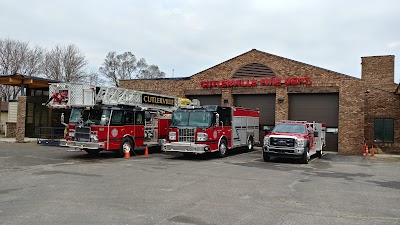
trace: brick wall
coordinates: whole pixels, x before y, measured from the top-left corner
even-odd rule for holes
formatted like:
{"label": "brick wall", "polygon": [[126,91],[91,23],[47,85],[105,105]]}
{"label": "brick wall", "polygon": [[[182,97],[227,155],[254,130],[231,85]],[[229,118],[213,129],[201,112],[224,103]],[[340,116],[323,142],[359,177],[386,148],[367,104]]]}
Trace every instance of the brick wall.
{"label": "brick wall", "polygon": [[6,122],[7,127],[6,136],[8,138],[15,138],[16,136],[16,123],[12,122]]}
{"label": "brick wall", "polygon": [[379,88],[391,92],[395,90],[397,86],[394,82],[394,72],[395,58],[392,54],[387,56],[380,56],[362,57],[362,80],[366,81],[367,88]]}
{"label": "brick wall", "polygon": [[[400,95],[395,95],[394,93],[385,91],[380,89],[371,89],[369,93],[365,97],[366,106],[365,127],[365,135],[366,143],[370,148],[373,143],[375,147],[379,147],[383,151],[387,153],[400,153],[400,129],[398,129],[400,122]],[[375,118],[394,118],[394,143],[392,144],[374,143],[374,122]]]}
{"label": "brick wall", "polygon": [[[224,98],[229,100],[229,105],[234,105],[232,94],[276,94],[276,107],[275,120],[288,119],[288,93],[335,93],[339,92],[339,128],[338,141],[340,154],[362,154],[362,147],[364,140],[364,127],[369,126],[365,131],[365,134],[371,135],[370,124],[364,124],[365,110],[365,97],[366,83],[369,89],[379,88],[394,91],[396,86],[393,82],[393,75],[394,57],[390,56],[386,57],[363,57],[363,80],[321,68],[263,52],[254,49],[250,51],[200,72],[195,74],[188,79],[178,81],[169,79],[159,80],[126,80],[120,82],[121,87],[153,92],[182,97],[186,95],[222,94],[221,105]],[[200,85],[200,81],[211,80],[221,80],[232,79],[233,74],[242,67],[251,63],[259,63],[267,66],[273,71],[276,77],[284,78],[295,77],[310,77],[312,81],[312,86],[303,85],[295,86],[278,86],[236,87],[203,89]],[[392,151],[397,151],[394,147],[400,143],[400,135],[396,130],[396,144],[386,147]],[[400,105],[398,96],[390,95],[392,96],[378,96],[388,98],[388,101],[397,102],[397,107]],[[286,100],[281,103],[277,103],[280,96]],[[387,110],[396,110],[394,105]],[[383,81],[377,78],[383,76]],[[378,103],[369,102],[372,105]],[[394,115],[398,119],[400,115]],[[374,85],[379,81],[379,85]]]}

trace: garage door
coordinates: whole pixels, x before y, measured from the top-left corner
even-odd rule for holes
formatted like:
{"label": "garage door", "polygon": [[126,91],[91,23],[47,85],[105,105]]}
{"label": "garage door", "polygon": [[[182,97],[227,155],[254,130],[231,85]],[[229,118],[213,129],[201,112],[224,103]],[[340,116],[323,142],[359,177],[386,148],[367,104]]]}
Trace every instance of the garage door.
{"label": "garage door", "polygon": [[289,94],[289,120],[300,120],[321,122],[326,124],[327,128],[326,142],[326,146],[325,150],[330,151],[337,151],[338,145],[337,131],[338,125],[339,101],[339,97],[338,93],[328,93],[324,94]]}
{"label": "garage door", "polygon": [[192,100],[194,99],[198,99],[199,100],[201,105],[221,105],[221,95],[188,95],[186,97]]}
{"label": "garage door", "polygon": [[234,105],[238,107],[243,107],[255,109],[258,108],[260,111],[260,140],[262,140],[262,138],[265,134],[263,130],[264,125],[265,126],[269,126],[271,128],[274,126],[275,122],[275,96],[274,94],[266,95],[258,95],[245,94],[241,95],[233,95],[234,101]]}

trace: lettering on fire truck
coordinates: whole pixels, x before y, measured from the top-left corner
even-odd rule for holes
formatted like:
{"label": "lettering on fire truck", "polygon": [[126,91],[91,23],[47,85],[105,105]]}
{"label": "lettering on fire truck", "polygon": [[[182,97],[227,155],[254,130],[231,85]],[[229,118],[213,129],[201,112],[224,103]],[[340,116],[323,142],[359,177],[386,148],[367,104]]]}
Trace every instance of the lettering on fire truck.
{"label": "lettering on fire truck", "polygon": [[166,97],[155,96],[147,94],[143,94],[142,97],[142,101],[143,103],[147,103],[161,105],[167,105],[174,106],[175,104],[175,99]]}

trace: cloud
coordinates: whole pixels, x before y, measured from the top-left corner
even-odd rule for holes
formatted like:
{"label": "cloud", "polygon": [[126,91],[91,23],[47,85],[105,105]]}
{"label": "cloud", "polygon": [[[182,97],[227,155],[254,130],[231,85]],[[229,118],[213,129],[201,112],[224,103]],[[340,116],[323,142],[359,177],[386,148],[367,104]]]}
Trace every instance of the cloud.
{"label": "cloud", "polygon": [[398,55],[400,31],[397,27],[400,20],[400,2],[393,0],[371,1],[372,0],[359,1],[329,0],[325,1],[307,0],[303,1],[285,0],[216,1],[206,0],[173,0],[133,1],[123,0],[111,1],[43,0],[39,2],[26,0],[12,1],[1,0],[0,25],[5,36],[0,37],[28,41],[36,45],[51,47],[58,44],[76,44],[86,55],[92,68],[98,68],[109,51],[116,51],[120,53],[131,51],[138,57],[145,57],[148,63],[157,65],[170,76],[174,68],[176,76],[189,76],[255,48],[270,53],[357,77],[361,76],[360,57],[371,55]]}

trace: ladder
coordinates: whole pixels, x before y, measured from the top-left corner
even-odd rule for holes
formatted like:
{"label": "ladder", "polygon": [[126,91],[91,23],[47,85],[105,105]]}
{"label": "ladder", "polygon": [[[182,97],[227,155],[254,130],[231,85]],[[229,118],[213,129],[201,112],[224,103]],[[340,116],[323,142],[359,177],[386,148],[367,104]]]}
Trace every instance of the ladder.
{"label": "ladder", "polygon": [[151,110],[152,109],[157,110],[172,111],[178,108],[179,104],[179,98],[170,96],[140,91],[129,89],[120,88],[112,87],[101,87],[97,94],[95,98],[95,102],[100,104],[111,105],[122,105],[137,106],[142,108]]}
{"label": "ladder", "polygon": [[[123,105],[134,106],[139,107],[145,110],[160,110],[172,112],[174,110],[178,108],[182,100],[181,98],[158,94],[153,93],[121,88],[111,87],[96,87],[92,85],[84,83],[78,83],[67,82],[63,83],[51,83],[49,86],[49,100],[45,103],[43,105],[53,108],[89,107],[93,107],[94,105],[99,104],[114,106]],[[62,101],[58,97],[62,96]]]}

